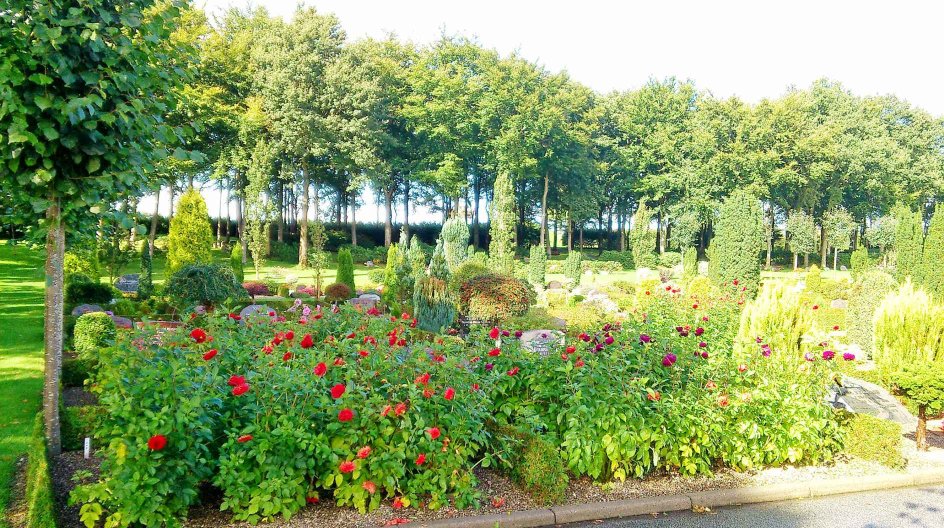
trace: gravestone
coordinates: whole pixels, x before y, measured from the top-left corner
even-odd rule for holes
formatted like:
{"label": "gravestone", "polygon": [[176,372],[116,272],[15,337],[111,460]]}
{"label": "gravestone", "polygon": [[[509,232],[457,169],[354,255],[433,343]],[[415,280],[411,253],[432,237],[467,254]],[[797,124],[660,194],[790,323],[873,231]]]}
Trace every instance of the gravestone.
{"label": "gravestone", "polygon": [[708,274],[709,262],[705,261],[699,261],[698,264],[698,274],[701,275],[706,275]]}
{"label": "gravestone", "polygon": [[126,294],[135,294],[138,292],[139,284],[139,274],[121,275],[115,285],[116,289]]}
{"label": "gravestone", "polygon": [[111,317],[117,328],[124,329],[132,329],[133,323],[131,319],[124,317],[112,315]]}
{"label": "gravestone", "polygon": [[372,298],[362,296],[355,298],[349,299],[347,302],[352,305],[359,307],[366,311],[376,307],[377,301]]}
{"label": "gravestone", "polygon": [[531,330],[523,332],[520,339],[523,349],[537,353],[543,357],[547,357],[552,347],[556,345],[560,346],[564,344],[564,335],[561,331],[545,329],[546,330]]}
{"label": "gravestone", "polygon": [[71,315],[77,317],[88,313],[99,312],[104,312],[103,308],[97,305],[91,304],[82,304],[77,306],[72,310]]}
{"label": "gravestone", "polygon": [[844,310],[848,308],[848,301],[843,299],[835,299],[831,301],[830,307],[836,309],[842,309]]}
{"label": "gravestone", "polygon": [[358,296],[358,298],[363,299],[367,299],[372,300],[376,302],[378,302],[381,300],[381,296],[376,294],[377,293],[364,293]]}
{"label": "gravestone", "polygon": [[259,315],[263,315],[268,316],[268,314],[271,310],[267,305],[252,304],[247,306],[240,311],[240,315],[243,321],[248,317]]}
{"label": "gravestone", "polygon": [[563,289],[563,286],[561,282],[554,280],[555,281],[550,281],[548,284],[547,289],[552,290],[559,290]]}

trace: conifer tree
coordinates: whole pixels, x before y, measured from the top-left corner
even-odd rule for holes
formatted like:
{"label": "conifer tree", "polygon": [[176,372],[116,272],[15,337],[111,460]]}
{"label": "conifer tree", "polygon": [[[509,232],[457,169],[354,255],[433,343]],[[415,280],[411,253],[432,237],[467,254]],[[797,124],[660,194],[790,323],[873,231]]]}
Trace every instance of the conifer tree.
{"label": "conifer tree", "polygon": [[754,299],[758,290],[760,275],[760,255],[765,245],[765,235],[763,223],[763,213],[756,197],[743,191],[737,191],[722,203],[715,224],[715,236],[709,249],[710,253],[709,275],[716,284],[723,285],[732,284],[736,280],[748,299]]}
{"label": "conifer tree", "polygon": [[171,275],[186,265],[197,264],[207,264],[211,262],[211,252],[213,241],[212,230],[206,204],[202,196],[195,189],[190,188],[182,195],[174,215],[170,223],[168,239],[168,270]]}

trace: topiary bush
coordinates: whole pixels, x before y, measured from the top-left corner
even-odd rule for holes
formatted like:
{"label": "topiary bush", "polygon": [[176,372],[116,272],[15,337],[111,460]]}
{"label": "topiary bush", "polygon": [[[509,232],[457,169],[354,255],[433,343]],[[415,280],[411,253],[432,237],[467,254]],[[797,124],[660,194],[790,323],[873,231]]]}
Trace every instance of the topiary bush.
{"label": "topiary bush", "polygon": [[354,266],[351,251],[347,248],[341,248],[337,253],[338,266],[336,278],[336,283],[339,283],[347,285],[351,294],[356,291],[356,288],[354,276]]}
{"label": "topiary bush", "polygon": [[698,269],[697,250],[693,247],[689,247],[684,251],[682,260],[683,272],[683,280],[689,280],[698,274]]}
{"label": "topiary bush", "polygon": [[450,271],[446,261],[444,245],[442,238],[441,237],[438,241],[431,258],[429,269],[430,276],[443,280],[448,281],[450,275]]}
{"label": "topiary bush", "polygon": [[325,289],[325,299],[329,302],[336,302],[345,301],[352,298],[353,292],[351,288],[346,284],[338,282],[328,285]]}
{"label": "topiary bush", "polygon": [[514,238],[516,222],[515,213],[515,196],[511,176],[505,171],[500,171],[496,177],[493,189],[493,199],[490,205],[489,216],[489,256],[488,265],[496,273],[508,275],[513,273],[515,252]]}
{"label": "topiary bush", "polygon": [[682,262],[682,254],[677,252],[666,251],[658,256],[658,263],[660,267],[668,268],[672,268],[678,265]]}
{"label": "topiary bush", "polygon": [[472,278],[460,287],[459,296],[459,307],[462,312],[473,319],[496,322],[511,317],[524,315],[535,301],[536,294],[526,282],[512,277],[490,274]]}
{"label": "topiary bush", "polygon": [[901,469],[906,466],[907,461],[902,454],[902,427],[898,423],[861,413],[855,413],[846,415],[843,425],[846,440],[843,452],[849,455],[865,460],[873,461],[894,469]]}
{"label": "topiary bush", "polygon": [[944,207],[940,203],[935,206],[935,210],[931,220],[923,247],[922,258],[919,275],[921,285],[936,299],[940,301],[944,300]]}
{"label": "topiary bush", "polygon": [[76,321],[73,340],[75,350],[81,357],[95,359],[100,349],[112,344],[117,336],[116,326],[111,316],[103,312],[94,312],[82,315]]}
{"label": "topiary bush", "polygon": [[96,251],[85,251],[77,249],[71,249],[65,253],[63,263],[63,268],[65,279],[68,282],[71,276],[78,274],[88,277],[97,283],[101,273]]}
{"label": "topiary bush", "polygon": [[869,255],[868,249],[864,245],[860,245],[857,249],[852,252],[850,256],[850,272],[853,280],[857,280],[866,272],[874,268],[875,268],[875,263]]}
{"label": "topiary bush", "polygon": [[452,273],[461,263],[468,258],[469,231],[468,226],[464,219],[453,216],[444,223],[441,236],[443,243],[444,257],[449,270]]}
{"label": "topiary bush", "polygon": [[454,322],[456,314],[455,300],[446,282],[433,277],[424,277],[418,280],[414,288],[413,301],[417,325],[420,329],[435,333],[442,333]]}
{"label": "topiary bush", "polygon": [[658,258],[655,252],[656,238],[656,233],[651,229],[652,213],[645,203],[641,202],[635,214],[633,215],[630,232],[630,242],[634,263],[637,268],[655,268],[658,263]]}
{"label": "topiary bush", "polygon": [[571,288],[579,286],[582,275],[582,254],[577,251],[571,251],[568,254],[564,262],[563,269],[563,273],[570,283]]}
{"label": "topiary bush", "polygon": [[169,273],[173,274],[188,265],[205,264],[212,262],[211,252],[213,241],[212,228],[204,199],[194,188],[190,188],[181,197],[174,215],[171,220],[168,237],[168,251],[167,260]]}
{"label": "topiary bush", "polygon": [[918,281],[920,277],[924,235],[921,214],[899,204],[892,213],[896,216],[894,245],[895,249],[895,276],[900,282],[909,277]]}
{"label": "topiary bush", "polygon": [[530,253],[528,279],[533,286],[543,288],[545,284],[545,280],[547,269],[547,255],[543,246],[538,245],[530,247]]}
{"label": "topiary bush", "polygon": [[201,305],[209,309],[228,300],[237,301],[247,299],[247,290],[238,282],[230,267],[218,264],[186,265],[170,276],[165,285],[164,292],[179,309],[184,309],[197,305]]}
{"label": "topiary bush", "polygon": [[268,285],[262,282],[250,281],[242,283],[242,286],[251,297],[262,296],[268,296],[272,294],[272,293]]}
{"label": "topiary bush", "polygon": [[918,449],[927,451],[929,447],[927,436],[927,419],[944,415],[944,376],[942,372],[944,368],[944,359],[931,363],[922,362],[905,366],[893,374],[891,378],[894,385],[895,392],[906,397],[918,410],[918,422],[916,427],[915,440]]}
{"label": "topiary bush", "polygon": [[240,243],[234,243],[234,244],[230,252],[230,266],[237,281],[242,282],[244,281],[244,271],[242,259],[242,249]]}
{"label": "topiary bush", "polygon": [[450,274],[448,282],[449,288],[453,291],[458,291],[463,284],[472,279],[479,276],[490,274],[491,272],[489,267],[473,260],[467,260],[458,267],[454,273]]}
{"label": "topiary bush", "polygon": [[876,310],[888,293],[894,290],[897,284],[894,278],[890,274],[874,269],[862,273],[852,286],[850,291],[846,317],[847,334],[850,342],[858,345],[864,353],[864,357],[871,357],[873,350],[873,318]]}
{"label": "topiary bush", "polygon": [[817,294],[821,293],[823,284],[822,272],[818,266],[814,264],[815,265],[810,266],[805,278],[805,290],[812,293]]}
{"label": "topiary bush", "polygon": [[629,270],[635,268],[632,251],[622,251],[604,250],[597,259],[598,261],[613,262],[617,262],[621,265],[622,269]]}
{"label": "topiary bush", "polygon": [[142,246],[140,254],[140,269],[138,290],[137,294],[139,300],[146,300],[152,295],[154,291],[152,262],[150,250],[149,246],[145,242]]}
{"label": "topiary bush", "polygon": [[66,303],[75,304],[87,303],[90,304],[105,304],[110,303],[113,298],[120,297],[121,294],[116,289],[109,285],[95,282],[83,275],[76,274],[72,276],[70,281],[66,283],[65,296]]}
{"label": "topiary bush", "polygon": [[756,296],[760,279],[760,255],[766,244],[765,230],[763,224],[763,213],[756,197],[743,191],[737,191],[727,198],[719,208],[718,217],[714,225],[715,234],[709,249],[710,258],[709,273],[714,283],[724,288],[736,280],[746,299],[752,299]]}

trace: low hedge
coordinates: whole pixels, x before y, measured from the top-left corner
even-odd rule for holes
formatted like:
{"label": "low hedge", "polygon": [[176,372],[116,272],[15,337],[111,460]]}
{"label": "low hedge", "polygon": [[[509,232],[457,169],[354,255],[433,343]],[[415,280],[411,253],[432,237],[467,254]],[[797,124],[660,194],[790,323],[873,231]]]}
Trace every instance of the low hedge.
{"label": "low hedge", "polygon": [[902,427],[898,423],[864,414],[852,414],[847,416],[843,426],[846,437],[844,453],[866,460],[873,461],[894,469],[900,469],[906,467],[907,461],[902,454]]}
{"label": "low hedge", "polygon": [[61,432],[62,450],[67,451],[78,451],[83,449],[84,439],[88,437],[95,437],[95,432],[102,422],[104,410],[101,406],[89,405],[89,406],[64,407],[60,412],[61,420]]}
{"label": "low hedge", "polygon": [[27,454],[28,458],[26,477],[26,500],[27,512],[25,526],[29,528],[56,528],[56,522],[55,509],[44,431],[43,413],[38,413],[35,420]]}

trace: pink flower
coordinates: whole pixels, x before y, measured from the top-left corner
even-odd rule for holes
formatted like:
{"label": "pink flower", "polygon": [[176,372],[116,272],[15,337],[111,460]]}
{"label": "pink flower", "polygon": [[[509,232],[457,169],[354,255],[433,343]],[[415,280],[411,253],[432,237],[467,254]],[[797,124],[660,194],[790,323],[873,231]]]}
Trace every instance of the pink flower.
{"label": "pink flower", "polygon": [[804,359],[809,362],[811,362],[815,361],[815,356],[811,353],[808,352],[804,354]]}
{"label": "pink flower", "polygon": [[640,335],[639,340],[642,343],[650,343],[651,341],[651,337],[647,334],[644,333]]}
{"label": "pink flower", "polygon": [[608,335],[604,340],[604,341],[606,345],[610,345],[614,343],[614,339],[612,336]]}
{"label": "pink flower", "polygon": [[677,360],[677,356],[671,353],[667,353],[663,358],[662,365],[666,367],[670,367],[674,365]]}
{"label": "pink flower", "polygon": [[847,352],[843,354],[843,359],[846,361],[852,361],[856,358],[855,354],[848,352]]}
{"label": "pink flower", "polygon": [[827,361],[832,360],[835,356],[835,352],[831,350],[824,350],[822,353],[822,358]]}
{"label": "pink flower", "polygon": [[694,331],[695,335],[697,336],[701,336],[704,332],[704,328],[700,327],[697,327]]}

